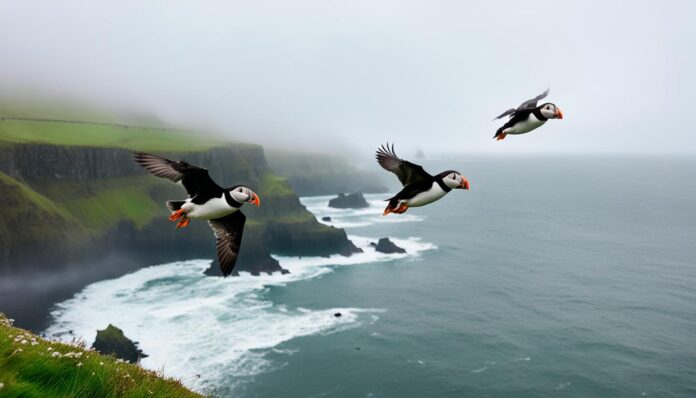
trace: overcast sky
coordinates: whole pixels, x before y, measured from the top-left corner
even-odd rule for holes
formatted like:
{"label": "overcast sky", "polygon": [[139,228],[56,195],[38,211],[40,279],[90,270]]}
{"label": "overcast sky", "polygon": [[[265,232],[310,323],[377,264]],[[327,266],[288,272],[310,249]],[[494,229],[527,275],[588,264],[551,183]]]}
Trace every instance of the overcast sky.
{"label": "overcast sky", "polygon": [[[0,91],[58,93],[92,102],[134,108],[176,123],[200,125],[216,129],[238,139],[283,146],[328,146],[370,151],[382,141],[393,140],[406,152],[420,146],[427,151],[521,152],[696,152],[696,131],[693,120],[696,115],[696,1],[479,1],[242,1],[56,1],[0,0]],[[491,117],[551,87],[549,99],[564,111],[564,120],[553,120],[531,134],[496,142],[491,138],[498,125]]]}

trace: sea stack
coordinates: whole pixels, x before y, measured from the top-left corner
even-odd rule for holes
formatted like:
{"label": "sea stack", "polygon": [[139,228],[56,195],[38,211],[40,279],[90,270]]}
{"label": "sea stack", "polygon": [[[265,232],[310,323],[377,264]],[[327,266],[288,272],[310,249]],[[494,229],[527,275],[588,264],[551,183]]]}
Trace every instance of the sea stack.
{"label": "sea stack", "polygon": [[369,207],[369,203],[365,199],[362,193],[358,192],[354,192],[356,193],[348,194],[341,193],[335,198],[330,200],[328,206],[334,208],[339,208],[344,209],[349,208],[354,209],[365,208]]}

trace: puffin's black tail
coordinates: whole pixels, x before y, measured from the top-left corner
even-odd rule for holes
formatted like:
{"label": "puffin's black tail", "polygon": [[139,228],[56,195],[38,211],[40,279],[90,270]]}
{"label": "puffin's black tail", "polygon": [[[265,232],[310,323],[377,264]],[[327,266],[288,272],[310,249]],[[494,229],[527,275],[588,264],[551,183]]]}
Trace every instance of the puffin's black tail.
{"label": "puffin's black tail", "polygon": [[174,211],[178,210],[187,202],[181,200],[173,201],[172,202],[171,200],[166,202],[166,205],[169,210]]}

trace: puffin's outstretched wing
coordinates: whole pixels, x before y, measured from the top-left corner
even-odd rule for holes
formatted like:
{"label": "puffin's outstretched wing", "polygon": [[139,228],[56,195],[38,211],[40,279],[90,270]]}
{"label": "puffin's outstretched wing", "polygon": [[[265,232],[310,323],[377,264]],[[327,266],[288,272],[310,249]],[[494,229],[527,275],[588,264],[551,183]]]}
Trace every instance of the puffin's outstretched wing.
{"label": "puffin's outstretched wing", "polygon": [[403,185],[404,186],[420,181],[434,179],[431,175],[424,170],[421,166],[399,158],[394,151],[394,146],[393,143],[390,149],[388,144],[381,146],[376,153],[377,160],[381,167],[395,174]]}
{"label": "puffin's outstretched wing", "polygon": [[174,182],[181,182],[190,197],[193,197],[203,192],[216,195],[223,189],[211,179],[206,169],[191,165],[183,161],[174,161],[161,157],[137,151],[134,155],[134,161],[144,168],[153,175],[159,177],[168,179]]}
{"label": "puffin's outstretched wing", "polygon": [[246,219],[245,215],[240,211],[236,211],[230,215],[208,221],[216,237],[216,246],[219,263],[223,276],[228,276],[232,271],[235,265],[240,249],[244,227]]}
{"label": "puffin's outstretched wing", "polygon": [[495,119],[500,119],[504,117],[509,115],[513,115],[516,111],[516,109],[514,108],[510,108],[500,115],[494,118]]}
{"label": "puffin's outstretched wing", "polygon": [[549,93],[549,89],[544,91],[544,92],[537,96],[524,102],[517,108],[511,108],[507,110],[500,115],[493,119],[500,119],[506,116],[514,117],[518,112],[518,111],[532,108],[536,108],[538,102],[546,97]]}
{"label": "puffin's outstretched wing", "polygon": [[538,101],[542,100],[543,99],[548,95],[550,89],[546,89],[544,92],[537,96],[533,98],[522,103],[517,109],[522,109],[533,108],[537,106]]}

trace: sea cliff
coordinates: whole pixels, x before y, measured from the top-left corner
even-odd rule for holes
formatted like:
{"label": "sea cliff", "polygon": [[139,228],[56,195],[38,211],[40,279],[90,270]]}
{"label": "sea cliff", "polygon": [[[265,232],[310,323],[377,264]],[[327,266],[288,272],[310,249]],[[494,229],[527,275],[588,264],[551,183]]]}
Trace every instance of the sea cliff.
{"label": "sea cliff", "polygon": [[[18,142],[0,123],[0,190],[7,205],[0,207],[0,274],[10,274],[38,269],[59,268],[65,264],[102,258],[115,254],[138,260],[134,267],[186,258],[213,258],[215,253],[213,234],[205,222],[194,222],[186,229],[178,230],[167,220],[168,212],[164,205],[165,200],[186,197],[182,188],[165,180],[150,176],[132,161],[131,150],[139,150],[138,138],[128,142],[82,145],[78,139],[65,145],[57,144],[54,136],[49,143]],[[181,144],[177,151],[156,151],[153,141],[139,137],[148,151],[186,161],[208,168],[212,177],[223,185],[246,184],[261,196],[262,204],[260,208],[245,206],[244,211],[248,218],[242,248],[236,270],[254,273],[283,271],[269,253],[301,256],[341,254],[349,255],[359,250],[348,240],[344,231],[320,224],[302,205],[286,179],[275,174],[268,165],[263,149],[260,145],[237,143],[215,144],[209,148],[188,150]]]}

